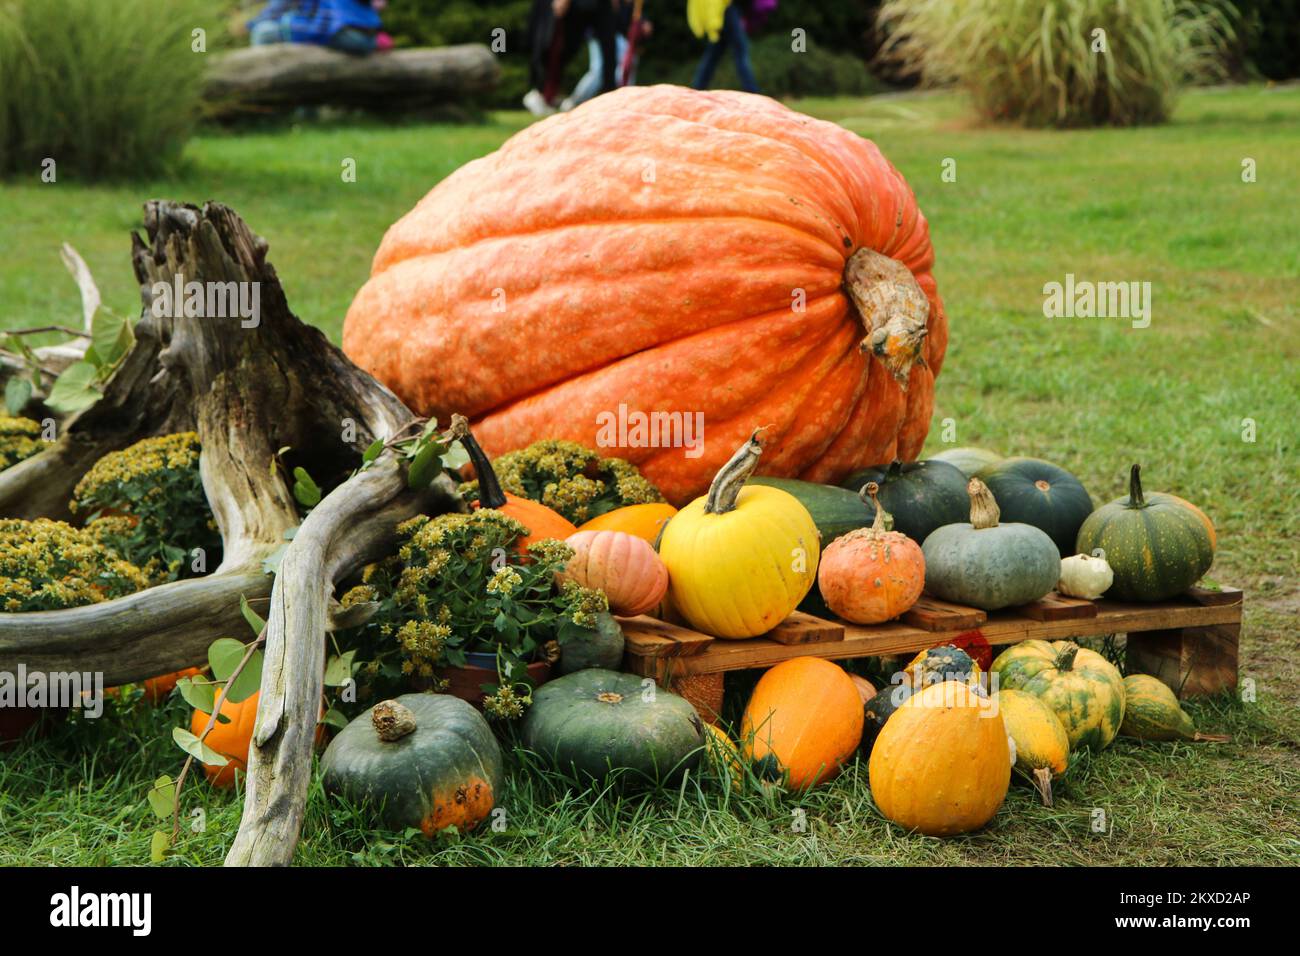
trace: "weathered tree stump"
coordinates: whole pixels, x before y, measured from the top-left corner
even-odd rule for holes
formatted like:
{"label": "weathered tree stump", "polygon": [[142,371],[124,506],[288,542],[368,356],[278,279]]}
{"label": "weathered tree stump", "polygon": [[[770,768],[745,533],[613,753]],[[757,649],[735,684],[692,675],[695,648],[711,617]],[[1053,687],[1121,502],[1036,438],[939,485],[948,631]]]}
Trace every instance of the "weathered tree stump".
{"label": "weathered tree stump", "polygon": [[214,56],[205,86],[204,97],[220,114],[251,108],[290,108],[302,105],[331,105],[386,109],[408,109],[462,103],[468,96],[493,90],[499,78],[499,65],[490,50],[480,43],[435,48],[396,50],[362,56],[352,55],[314,45],[284,43],[243,48]]}
{"label": "weathered tree stump", "polygon": [[[148,243],[133,235],[133,261],[145,305],[133,345],[94,406],[65,422],[55,446],[0,473],[0,516],[64,517],[74,484],[98,457],[149,436],[183,430],[197,430],[201,444],[200,473],[224,545],[221,565],[208,576],[171,583],[112,601],[63,611],[0,614],[0,670],[102,671],[107,684],[136,681],[205,662],[207,647],[218,638],[246,634],[239,596],[270,598],[258,719],[250,758],[244,818],[228,862],[247,864],[288,864],[296,844],[312,770],[312,749],[321,699],[326,635],[334,584],[391,548],[397,523],[415,514],[464,508],[446,475],[418,495],[407,488],[405,464],[392,448],[353,477],[366,446],[396,436],[415,420],[404,404],[291,312],[262,241],[231,209],[216,203],[194,206],[152,200],[144,209]],[[181,309],[154,315],[153,288],[177,283],[253,283],[259,289],[260,307],[255,323],[242,317],[196,316]],[[284,448],[315,477],[337,476],[339,483],[301,523],[289,488],[271,464]],[[273,583],[262,564],[297,526]]]}

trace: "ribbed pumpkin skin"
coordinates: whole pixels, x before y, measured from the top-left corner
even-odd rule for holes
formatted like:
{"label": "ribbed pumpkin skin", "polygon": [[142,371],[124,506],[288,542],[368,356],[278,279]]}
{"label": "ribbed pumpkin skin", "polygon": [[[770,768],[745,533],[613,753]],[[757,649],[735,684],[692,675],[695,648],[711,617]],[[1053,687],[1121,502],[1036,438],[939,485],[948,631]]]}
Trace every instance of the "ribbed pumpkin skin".
{"label": "ribbed pumpkin skin", "polygon": [[1053,777],[1059,777],[1068,768],[1070,745],[1068,734],[1056,714],[1046,703],[1030,693],[1009,689],[999,691],[996,698],[1007,732],[1016,743],[1016,770],[1032,779],[1036,770],[1047,769]]}
{"label": "ribbed pumpkin skin", "polygon": [[945,525],[931,534],[923,544],[926,572],[926,590],[941,599],[991,610],[1028,603],[1043,597],[1055,587],[1059,576],[1060,560],[1055,546],[1045,532],[1026,524],[1000,524],[996,527],[975,529],[969,523]]}
{"label": "ribbed pumpkin skin", "polygon": [[846,478],[842,486],[857,492],[870,481],[879,484],[878,500],[894,521],[893,529],[922,544],[934,530],[946,525],[966,521],[970,512],[970,502],[966,487],[967,481],[960,471],[947,463],[930,461],[902,462],[857,471]]}
{"label": "ribbed pumpkin skin", "polygon": [[620,531],[579,531],[565,540],[575,553],[562,575],[584,586],[601,590],[607,595],[611,612],[624,616],[634,616],[644,613],[659,604],[668,588],[668,571],[651,545],[641,538]]}
{"label": "ribbed pumpkin skin", "polygon": [[1094,509],[1092,499],[1080,481],[1066,470],[1040,459],[1021,457],[1002,459],[977,473],[993,494],[1000,509],[1002,521],[1032,525],[1046,532],[1056,545],[1061,559],[1074,554],[1079,528]]}
{"label": "ribbed pumpkin skin", "polygon": [[803,789],[818,785],[838,775],[861,741],[864,716],[861,696],[851,677],[838,665],[820,658],[804,657],[785,661],[768,670],[756,685],[742,717],[740,735],[747,759],[757,761],[773,755],[793,789]]}
{"label": "ribbed pumpkin skin", "polygon": [[1114,582],[1105,597],[1122,600],[1159,601],[1183,593],[1204,575],[1214,561],[1214,547],[1209,520],[1199,509],[1173,495],[1147,492],[1144,506],[1135,507],[1130,496],[1117,499],[1097,509],[1081,526],[1077,540],[1078,551],[1090,554],[1101,548],[1114,573]]}
{"label": "ribbed pumpkin skin", "polygon": [[652,545],[656,542],[664,526],[676,513],[677,509],[666,503],[647,503],[624,506],[605,513],[587,521],[578,527],[578,531],[614,530],[624,532],[642,538]]}
{"label": "ribbed pumpkin skin", "polygon": [[1124,678],[1126,701],[1124,719],[1120,729],[1120,734],[1141,739],[1163,741],[1195,739],[1196,729],[1191,717],[1182,709],[1173,691],[1159,679],[1149,675],[1137,674]]}
{"label": "ribbed pumpkin skin", "polygon": [[1009,790],[1011,763],[1003,719],[974,690],[959,681],[934,684],[908,699],[889,719],[875,741],[868,767],[872,798],[883,815],[904,828],[935,836],[946,836],[976,830],[992,820]]}
{"label": "ribbed pumpkin skin", "polygon": [[748,638],[768,632],[793,611],[815,583],[819,555],[818,530],[807,510],[792,496],[775,488],[745,485],[739,493],[735,510],[723,513],[706,513],[704,497],[684,507],[667,525],[658,550],[669,574],[669,595],[673,608],[698,630],[722,638]]}
{"label": "ribbed pumpkin skin", "polygon": [[998,675],[998,690],[1021,690],[1038,697],[1051,708],[1063,725],[1069,738],[1071,750],[1086,747],[1097,753],[1110,744],[1119,731],[1125,712],[1125,692],[1123,680],[1117,669],[1101,655],[1085,648],[1079,648],[1068,670],[1058,670],[1058,662],[1071,643],[1067,641],[1049,642],[1028,640],[1004,650],[993,663],[992,672]]}
{"label": "ribbed pumpkin skin", "polygon": [[[544,438],[571,439],[631,461],[676,505],[698,496],[757,421],[772,425],[764,472],[834,483],[855,467],[918,454],[927,431],[949,332],[935,283],[929,229],[907,183],[872,143],[836,125],[799,114],[764,96],[657,86],[623,88],[524,129],[487,157],[472,161],[446,178],[387,233],[345,321],[345,352],[422,415],[467,414],[484,447],[494,456]],[[866,247],[906,264],[929,301],[928,337],[904,391],[876,357],[859,352],[864,327],[841,287],[847,258]],[[621,406],[639,412],[704,413],[709,432],[700,457],[687,457],[681,447],[608,447],[599,442],[600,421]],[[806,307],[792,309],[798,289]]]}
{"label": "ribbed pumpkin skin", "polygon": [[417,730],[392,742],[381,741],[372,726],[372,707],[349,723],[331,742],[321,761],[322,783],[327,793],[340,794],[353,803],[367,803],[381,812],[381,820],[390,830],[416,826],[428,837],[454,824],[461,832],[473,829],[490,815],[505,778],[500,748],[487,722],[472,705],[456,697],[438,694],[406,694],[395,699],[414,713]]}
{"label": "ribbed pumpkin skin", "polygon": [[690,702],[661,688],[642,685],[647,678],[600,669],[587,669],[549,681],[533,694],[533,700],[521,727],[522,744],[560,772],[574,772],[579,778],[603,780],[611,770],[625,770],[624,783],[672,780],[699,763],[706,732]]}

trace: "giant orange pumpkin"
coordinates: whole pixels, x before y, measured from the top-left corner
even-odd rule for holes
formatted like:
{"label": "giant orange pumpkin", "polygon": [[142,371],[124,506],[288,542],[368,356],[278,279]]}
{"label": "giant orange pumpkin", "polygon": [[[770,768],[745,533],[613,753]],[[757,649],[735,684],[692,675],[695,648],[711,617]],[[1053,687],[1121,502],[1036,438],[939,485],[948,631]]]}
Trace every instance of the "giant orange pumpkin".
{"label": "giant orange pumpkin", "polygon": [[[807,117],[761,95],[655,86],[623,88],[522,130],[494,153],[456,170],[388,231],[345,320],[344,351],[423,415],[467,414],[486,450],[495,456],[545,438],[571,439],[631,461],[677,506],[696,498],[757,421],[768,424],[764,473],[833,483],[874,462],[915,458],[926,435],[948,327],[932,273],[933,255],[927,226],[908,185],[874,144],[837,125]],[[707,442],[684,429],[707,420]]]}

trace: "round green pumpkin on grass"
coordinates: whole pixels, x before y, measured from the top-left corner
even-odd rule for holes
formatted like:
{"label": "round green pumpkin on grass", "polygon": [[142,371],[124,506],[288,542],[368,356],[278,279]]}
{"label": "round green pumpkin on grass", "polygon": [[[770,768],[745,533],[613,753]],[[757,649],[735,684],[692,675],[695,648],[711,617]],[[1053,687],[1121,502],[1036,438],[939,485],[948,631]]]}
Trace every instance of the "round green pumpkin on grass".
{"label": "round green pumpkin on grass", "polygon": [[623,782],[667,782],[694,768],[700,759],[704,730],[693,706],[684,699],[652,684],[641,676],[600,669],[586,669],[549,681],[533,693],[533,702],[524,719],[521,732],[524,747],[538,755],[552,769],[584,779],[604,780],[611,772],[624,771]]}
{"label": "round green pumpkin on grass", "polygon": [[1026,640],[1003,651],[992,664],[991,673],[997,674],[997,689],[1023,691],[1038,697],[1052,709],[1064,727],[1072,750],[1082,747],[1098,752],[1110,744],[1119,731],[1125,712],[1125,688],[1123,679],[1116,667],[1099,654],[1068,641],[1047,642],[1039,640]]}
{"label": "round green pumpkin on grass", "polygon": [[320,763],[324,790],[377,811],[383,824],[392,829],[418,828],[428,837],[452,825],[462,832],[472,830],[490,815],[505,778],[499,744],[485,720],[471,704],[453,696],[417,693],[378,703],[348,724],[330,743]]}
{"label": "round green pumpkin on grass", "polygon": [[1043,597],[1055,587],[1060,573],[1060,560],[1056,547],[1046,533],[1030,525],[1012,523],[1000,524],[998,507],[988,488],[977,478],[969,481],[969,522],[943,526],[928,536],[922,546],[925,563],[925,590],[943,600],[990,610],[1029,603]]}
{"label": "round green pumpkin on grass", "polygon": [[1191,718],[1181,707],[1173,690],[1155,676],[1136,674],[1124,678],[1126,700],[1124,717],[1120,730],[1121,735],[1147,740],[1164,741],[1226,742],[1229,738],[1223,735],[1204,734],[1197,731]]}
{"label": "round green pumpkin on grass", "polygon": [[1093,510],[1093,501],[1080,481],[1068,471],[1048,462],[1036,458],[1016,457],[1001,460],[981,470],[977,476],[988,486],[998,504],[1003,521],[1032,525],[1046,532],[1056,546],[1062,559],[1075,553],[1076,541],[1080,527]]}
{"label": "round green pumpkin on grass", "polygon": [[1144,492],[1141,485],[1139,465],[1133,464],[1130,474],[1130,493],[1097,509],[1081,526],[1076,543],[1079,552],[1090,554],[1102,552],[1115,576],[1105,597],[1123,600],[1160,601],[1185,592],[1209,570],[1214,558],[1214,538],[1211,524],[1205,514],[1183,499],[1169,494]]}
{"label": "round green pumpkin on grass", "polygon": [[965,521],[969,513],[969,500],[966,489],[967,479],[957,468],[939,460],[904,462],[896,460],[892,463],[855,472],[842,482],[840,486],[857,493],[872,481],[878,485],[877,500],[893,518],[893,528],[921,544],[936,529],[946,525]]}
{"label": "round green pumpkin on grass", "polygon": [[972,446],[967,446],[945,450],[929,457],[927,461],[940,461],[958,468],[967,479],[974,477],[983,469],[1003,460],[1001,455],[986,449]]}

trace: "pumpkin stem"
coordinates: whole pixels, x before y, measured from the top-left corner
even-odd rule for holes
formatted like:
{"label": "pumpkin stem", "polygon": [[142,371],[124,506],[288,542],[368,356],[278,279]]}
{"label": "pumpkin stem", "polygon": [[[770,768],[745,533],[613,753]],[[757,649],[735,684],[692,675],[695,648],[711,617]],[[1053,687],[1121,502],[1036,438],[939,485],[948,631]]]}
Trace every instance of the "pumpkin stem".
{"label": "pumpkin stem", "polygon": [[1145,506],[1145,502],[1143,492],[1140,481],[1140,465],[1136,463],[1131,466],[1130,479],[1130,505],[1134,507],[1141,507]]}
{"label": "pumpkin stem", "polygon": [[395,700],[385,700],[375,705],[372,711],[372,724],[380,741],[393,742],[415,731],[417,726],[414,713],[406,706]]}
{"label": "pumpkin stem", "polygon": [[[468,427],[467,422],[459,439],[469,458],[478,481],[478,501],[481,508],[498,509],[506,504],[507,500],[488,458]],[[456,427],[455,417],[452,428]]]}
{"label": "pumpkin stem", "polygon": [[704,511],[711,514],[723,514],[735,509],[738,496],[746,481],[753,473],[757,466],[763,448],[757,437],[762,429],[756,429],[749,438],[717,473],[710,486]]}
{"label": "pumpkin stem", "polygon": [[1058,654],[1056,661],[1056,670],[1063,672],[1068,671],[1072,669],[1075,659],[1079,650],[1079,646],[1071,642]]}
{"label": "pumpkin stem", "polygon": [[1034,768],[1033,773],[1033,783],[1040,796],[1042,804],[1049,808],[1053,806],[1052,787],[1052,777],[1049,768]]}
{"label": "pumpkin stem", "polygon": [[1196,731],[1192,736],[1192,740],[1196,742],[1218,742],[1220,743],[1227,742],[1231,739],[1229,735],[1215,734],[1209,734]]}
{"label": "pumpkin stem", "polygon": [[1000,510],[993,495],[984,482],[977,478],[971,478],[968,484],[967,489],[971,501],[970,522],[974,529],[979,530],[997,527],[1000,517]]}
{"label": "pumpkin stem", "polygon": [[890,530],[890,515],[887,514],[878,500],[879,485],[875,482],[869,482],[859,491],[859,497],[866,504],[869,498],[870,503],[875,510],[875,514],[871,528],[872,532],[882,534]]}
{"label": "pumpkin stem", "polygon": [[854,252],[845,265],[842,285],[857,311],[866,333],[859,346],[860,352],[878,357],[901,387],[906,390],[912,366],[919,362],[924,363],[922,352],[928,331],[929,301],[909,268],[902,262],[865,247]]}

